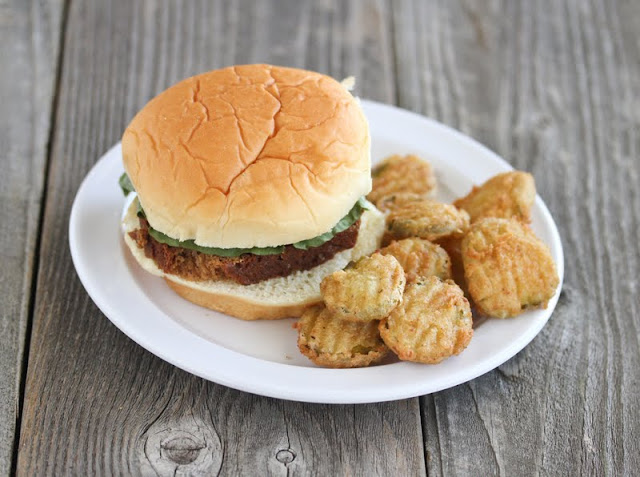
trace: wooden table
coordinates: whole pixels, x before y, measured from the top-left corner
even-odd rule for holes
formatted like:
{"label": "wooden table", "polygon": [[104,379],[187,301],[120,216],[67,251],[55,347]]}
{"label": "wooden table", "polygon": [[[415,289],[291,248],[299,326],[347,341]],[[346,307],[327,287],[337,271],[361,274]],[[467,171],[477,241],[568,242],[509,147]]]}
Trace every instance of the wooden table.
{"label": "wooden table", "polygon": [[[156,1],[6,0],[0,3],[0,91],[1,95],[0,246],[0,474],[43,475],[239,475],[565,475],[638,475],[640,471],[639,228],[640,214],[640,3],[636,1],[578,0],[462,1]],[[517,356],[490,373],[453,389],[409,400],[367,405],[311,405],[254,396],[199,379],[160,360],[128,339],[103,316],[81,286],[70,259],[67,229],[71,203],[81,180],[104,151],[117,141],[131,117],[149,98],[181,78],[226,64],[264,62],[310,68],[339,78],[355,74],[361,96],[414,110],[462,130],[497,152],[517,168],[531,171],[560,229],[566,256],[565,284],[556,312],[538,337]]]}

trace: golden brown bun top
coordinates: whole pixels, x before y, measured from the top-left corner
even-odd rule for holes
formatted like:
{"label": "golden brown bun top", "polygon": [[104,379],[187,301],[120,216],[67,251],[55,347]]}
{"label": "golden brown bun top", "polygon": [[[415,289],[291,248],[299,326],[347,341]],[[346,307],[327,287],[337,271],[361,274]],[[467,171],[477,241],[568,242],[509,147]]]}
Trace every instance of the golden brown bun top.
{"label": "golden brown bun top", "polygon": [[215,70],[183,80],[151,100],[134,118],[124,133],[122,144],[124,166],[136,189],[150,224],[159,231],[179,240],[195,239],[199,245],[226,248],[283,245],[314,237],[330,230],[370,188],[370,141],[367,121],[357,101],[340,83],[325,75],[304,70],[266,65],[244,65]]}

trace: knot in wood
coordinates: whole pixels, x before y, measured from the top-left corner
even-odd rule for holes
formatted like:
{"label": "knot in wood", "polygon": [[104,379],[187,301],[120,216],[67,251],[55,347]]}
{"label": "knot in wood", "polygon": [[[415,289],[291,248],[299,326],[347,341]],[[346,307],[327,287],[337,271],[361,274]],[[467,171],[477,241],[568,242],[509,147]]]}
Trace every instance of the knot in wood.
{"label": "knot in wood", "polygon": [[160,443],[163,456],[179,465],[185,465],[194,462],[198,457],[201,451],[205,446],[197,442],[193,439],[187,436],[179,436]]}
{"label": "knot in wood", "polygon": [[289,449],[280,449],[276,454],[276,458],[280,463],[285,464],[285,465],[290,463],[296,458],[296,454],[292,451]]}
{"label": "knot in wood", "polygon": [[172,414],[169,418],[158,419],[152,424],[144,435],[144,459],[145,468],[144,475],[202,475],[217,475],[221,467],[223,454],[221,441],[211,422],[191,413],[191,410],[187,408],[182,416],[176,416]]}

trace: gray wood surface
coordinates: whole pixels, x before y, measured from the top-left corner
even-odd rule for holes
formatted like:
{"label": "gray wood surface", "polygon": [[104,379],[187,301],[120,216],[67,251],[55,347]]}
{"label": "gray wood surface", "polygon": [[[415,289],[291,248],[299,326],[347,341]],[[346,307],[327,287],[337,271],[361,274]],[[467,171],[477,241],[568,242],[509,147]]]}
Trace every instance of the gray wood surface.
{"label": "gray wood surface", "polygon": [[186,75],[231,63],[266,61],[328,70],[338,78],[352,72],[361,77],[376,75],[366,86],[366,95],[385,101],[393,101],[391,48],[384,4],[342,6],[333,14],[328,6],[302,6],[296,0],[275,6],[264,2],[255,10],[252,2],[230,3],[167,3],[120,2],[116,4],[71,2],[65,40],[59,103],[53,141],[41,256],[18,466],[22,475],[105,474],[216,474],[237,475],[311,473],[369,475],[402,472],[408,475],[425,473],[418,400],[363,406],[328,406],[292,403],[250,395],[201,380],[167,364],[134,344],[108,322],[92,303],[76,277],[67,249],[68,212],[79,183],[101,153],[118,140],[129,119],[151,96]]}
{"label": "gray wood surface", "polygon": [[0,3],[0,96],[2,113],[0,119],[0,265],[0,476],[8,473],[12,465],[17,428],[21,409],[20,385],[24,370],[23,361],[32,295],[33,276],[37,250],[44,177],[56,75],[60,22],[62,10],[60,2],[22,2],[18,0]]}
{"label": "gray wood surface", "polygon": [[[1,155],[13,166],[0,178],[3,206],[0,215],[3,269],[0,365],[0,475],[10,470],[16,418],[21,416],[19,446],[13,454],[20,475],[214,475],[538,475],[638,475],[640,471],[640,324],[638,292],[640,197],[640,106],[640,3],[599,0],[495,1],[337,1],[97,2],[73,0],[65,14],[60,3],[15,3],[0,6],[2,108],[12,107],[0,120]],[[518,168],[530,170],[559,227],[565,249],[565,284],[556,312],[538,337],[514,359],[472,382],[419,399],[373,405],[335,406],[292,403],[247,394],[196,378],[161,361],[126,338],[96,309],[77,279],[67,248],[68,215],[76,189],[91,166],[118,138],[133,114],[153,95],[184,76],[225,65],[260,61],[315,69],[339,78],[355,74],[361,96],[399,105],[440,120],[480,140]],[[17,413],[21,374],[21,352],[30,343],[22,413]],[[56,63],[57,39],[65,24],[60,63]],[[35,91],[33,104],[18,100],[23,91]],[[61,71],[59,86],[54,89],[56,67]],[[16,84],[13,74],[31,79]],[[32,277],[37,280],[30,308]]]}
{"label": "gray wood surface", "polygon": [[558,224],[564,245],[566,268],[564,291],[550,322],[527,348],[495,371],[469,383],[421,399],[427,452],[436,457],[428,462],[429,475],[469,475],[481,461],[483,474],[530,475],[539,472],[560,475],[637,475],[640,471],[640,382],[638,267],[640,159],[638,155],[640,72],[638,33],[640,29],[640,4],[580,0],[559,2],[427,2],[397,3],[393,17],[397,55],[399,104],[457,127],[491,147],[515,167],[533,172],[539,191]]}

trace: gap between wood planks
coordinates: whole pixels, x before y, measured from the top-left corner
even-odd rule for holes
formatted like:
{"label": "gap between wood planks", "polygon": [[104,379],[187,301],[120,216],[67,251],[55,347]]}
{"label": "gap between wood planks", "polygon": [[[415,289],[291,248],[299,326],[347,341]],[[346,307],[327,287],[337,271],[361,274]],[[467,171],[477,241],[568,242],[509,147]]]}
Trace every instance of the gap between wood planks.
{"label": "gap between wood planks", "polygon": [[16,475],[21,432],[22,416],[24,405],[26,382],[31,340],[33,319],[35,308],[42,238],[42,232],[47,202],[49,175],[52,151],[53,138],[56,128],[56,123],[65,47],[65,40],[69,10],[71,0],[63,0],[62,10],[58,40],[59,47],[55,64],[55,77],[51,102],[50,120],[46,146],[46,155],[43,174],[42,193],[36,233],[34,257],[33,262],[33,273],[31,279],[23,353],[20,366],[18,371],[19,379],[18,394],[16,404],[16,422],[12,448],[12,457],[10,471],[11,475]]}
{"label": "gap between wood planks", "polygon": [[[53,156],[53,140],[62,124],[63,117],[60,112],[63,107],[59,102],[64,102],[63,89],[63,76],[66,70],[65,57],[69,60],[72,55],[69,49],[72,33],[74,21],[71,17],[71,5],[78,6],[67,0],[63,4],[59,32],[60,44],[55,64],[53,89],[51,97],[52,104],[51,117],[44,156],[44,175],[42,180],[44,189],[36,228],[37,238],[35,245],[33,269],[34,273],[28,293],[31,300],[28,305],[27,320],[27,327],[24,338],[25,348],[19,375],[21,380],[18,392],[20,408],[16,416],[17,426],[14,438],[12,469],[16,472],[20,441],[21,437],[28,434],[22,432],[21,426],[25,418],[24,413],[24,404],[31,343],[33,339],[33,321],[36,310],[36,296],[39,277],[43,277],[46,270],[43,265],[45,261],[41,259],[42,251],[47,249],[46,238],[41,237],[47,211],[47,201],[52,199],[50,188],[56,180],[55,170],[56,164],[52,164]],[[385,99],[398,103],[398,88],[390,88]],[[413,398],[418,400],[419,422],[422,435],[426,430],[422,413],[422,404],[418,398]],[[422,454],[426,470],[426,448],[422,441]],[[354,419],[358,419],[357,414],[358,409],[354,406],[352,410],[354,414]],[[394,59],[394,67],[390,70],[395,71],[397,66]],[[390,78],[391,84],[397,78]],[[419,433],[417,438],[424,438]],[[390,40],[395,43],[395,37]],[[398,74],[393,72],[389,76]],[[389,22],[389,17],[384,21]]]}
{"label": "gap between wood planks", "polygon": [[[394,89],[394,94],[393,101],[395,106],[400,107],[401,103],[400,89],[399,85],[400,69],[398,62],[398,45],[396,33],[396,22],[393,17],[393,0],[387,0],[387,11],[390,12],[387,19],[389,31],[391,52],[393,53],[392,66]],[[426,442],[426,424],[425,420],[426,408],[419,396],[412,398],[418,400],[418,415],[422,448],[422,452],[424,463],[424,470],[429,477],[429,465]]]}

